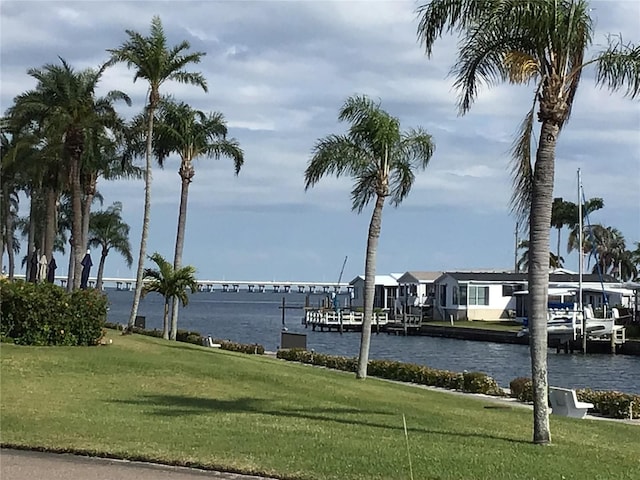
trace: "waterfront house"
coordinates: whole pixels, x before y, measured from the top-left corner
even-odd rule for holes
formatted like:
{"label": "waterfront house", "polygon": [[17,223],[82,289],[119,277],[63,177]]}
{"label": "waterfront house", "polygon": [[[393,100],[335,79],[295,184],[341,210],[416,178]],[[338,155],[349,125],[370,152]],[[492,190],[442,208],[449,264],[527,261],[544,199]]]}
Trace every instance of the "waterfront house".
{"label": "waterfront house", "polygon": [[[527,273],[503,272],[446,272],[435,281],[436,300],[433,314],[435,319],[446,320],[487,320],[491,321],[513,319],[525,315],[525,296],[513,294],[527,289]],[[598,274],[583,274],[583,303],[597,308],[602,306],[602,285]],[[580,280],[578,274],[567,270],[557,270],[550,273],[549,284],[550,289],[576,289]],[[613,277],[605,275],[602,279],[605,289],[612,295],[620,285]],[[622,302],[622,291],[620,295],[613,295],[608,299],[611,305]],[[550,297],[550,302],[555,299]]]}
{"label": "waterfront house", "polygon": [[399,287],[398,292],[399,298],[403,304],[407,305],[424,306],[428,306],[432,305],[435,298],[435,280],[441,276],[444,272],[418,271],[409,271],[402,275],[398,280]]}
{"label": "waterfront house", "polygon": [[[393,309],[395,300],[398,296],[398,280],[403,274],[394,273],[386,275],[375,275],[375,282],[374,308],[385,310]],[[363,308],[364,296],[364,276],[362,275],[354,278],[349,284],[353,292],[353,297],[351,303],[352,308]]]}
{"label": "waterfront house", "polygon": [[526,289],[527,281],[527,274],[510,272],[444,272],[435,282],[436,299],[433,315],[436,320],[495,320],[515,318],[516,301],[513,294],[517,291]]}

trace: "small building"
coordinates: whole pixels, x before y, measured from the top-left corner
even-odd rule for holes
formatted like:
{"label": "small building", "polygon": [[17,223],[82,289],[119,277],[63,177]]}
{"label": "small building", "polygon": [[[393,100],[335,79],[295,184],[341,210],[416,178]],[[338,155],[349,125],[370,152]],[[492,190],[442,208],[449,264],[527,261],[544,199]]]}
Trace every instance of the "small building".
{"label": "small building", "polygon": [[[433,315],[436,320],[483,320],[490,321],[514,319],[523,315],[525,308],[525,297],[514,293],[527,290],[528,278],[527,273],[501,272],[446,272],[435,281],[436,299]],[[583,303],[592,305],[597,308],[602,305],[601,282],[600,276],[596,274],[583,274]],[[565,270],[557,270],[549,274],[549,288],[554,289],[563,289],[578,288],[579,274]],[[614,287],[619,285],[614,278],[604,275],[602,280],[609,291]]]}
{"label": "small building", "polygon": [[445,272],[435,282],[436,298],[433,315],[436,320],[486,320],[491,321],[515,318],[516,300],[512,294],[517,291],[526,289],[527,281],[527,274],[523,273],[503,272]]}
{"label": "small building", "polygon": [[[395,300],[398,295],[398,280],[403,274],[397,274],[379,275],[375,276],[374,308],[385,310],[389,310],[393,308]],[[364,283],[365,277],[362,275],[354,278],[349,284],[353,291],[353,295],[351,303],[352,308],[364,308]]]}
{"label": "small building", "polygon": [[408,271],[398,279],[399,288],[398,295],[403,304],[409,305],[422,306],[433,305],[435,298],[435,280],[441,276],[444,272],[416,271]]}

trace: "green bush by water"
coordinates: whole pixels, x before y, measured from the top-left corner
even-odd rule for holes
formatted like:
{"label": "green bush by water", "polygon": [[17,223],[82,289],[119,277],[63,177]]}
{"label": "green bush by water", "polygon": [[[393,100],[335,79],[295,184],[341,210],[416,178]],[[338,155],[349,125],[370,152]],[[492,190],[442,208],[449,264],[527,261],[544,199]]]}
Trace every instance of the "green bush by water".
{"label": "green bush by water", "polygon": [[94,289],[75,291],[69,294],[65,289],[50,283],[30,283],[22,281],[14,281],[0,280],[0,310],[1,318],[0,335],[3,340],[10,340],[17,344],[26,345],[54,345],[77,346],[95,345],[101,337],[107,314],[107,296]]}

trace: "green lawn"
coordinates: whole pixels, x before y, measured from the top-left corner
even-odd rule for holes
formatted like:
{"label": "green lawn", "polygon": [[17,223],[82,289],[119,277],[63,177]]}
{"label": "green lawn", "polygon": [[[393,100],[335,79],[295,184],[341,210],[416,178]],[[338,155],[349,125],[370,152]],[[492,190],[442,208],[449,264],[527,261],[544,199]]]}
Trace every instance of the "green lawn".
{"label": "green lawn", "polygon": [[406,416],[414,479],[639,479],[640,427],[613,422],[552,417],[553,447],[531,445],[531,411],[523,408],[489,408],[491,401],[375,380],[356,381],[354,375],[257,356],[250,356],[140,336],[122,336],[112,333],[114,344],[102,347],[20,347],[4,344],[1,348],[1,432],[3,444],[86,452],[180,464],[190,464],[233,471],[303,479],[410,479],[402,416]]}

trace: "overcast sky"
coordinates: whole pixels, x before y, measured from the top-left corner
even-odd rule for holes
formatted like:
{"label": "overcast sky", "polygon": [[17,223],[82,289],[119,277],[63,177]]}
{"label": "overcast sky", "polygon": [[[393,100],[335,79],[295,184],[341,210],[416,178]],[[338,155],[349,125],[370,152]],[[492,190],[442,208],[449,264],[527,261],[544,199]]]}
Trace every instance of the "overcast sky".
{"label": "overcast sky", "polygon": [[[228,122],[230,135],[238,139],[245,153],[245,165],[235,178],[231,160],[197,159],[195,177],[191,186],[183,263],[196,265],[199,279],[337,281],[344,258],[348,256],[343,281],[362,274],[371,206],[359,215],[351,211],[351,180],[327,178],[305,193],[303,175],[316,139],[344,130],[336,115],[345,98],[358,92],[381,100],[383,108],[400,119],[403,128],[422,126],[434,137],[437,147],[428,169],[418,175],[410,195],[399,208],[385,207],[377,264],[378,274],[412,270],[513,269],[515,219],[510,214],[509,148],[520,121],[531,106],[532,86],[502,87],[481,90],[476,102],[464,117],[457,116],[455,91],[447,74],[455,59],[455,38],[445,37],[435,45],[433,58],[427,59],[417,41],[415,8],[420,4],[412,1],[210,1],[125,2],[1,1],[1,109],[4,113],[16,95],[36,85],[25,71],[63,58],[76,68],[96,67],[108,58],[106,49],[115,48],[127,39],[125,28],[147,35],[152,15],[160,15],[171,46],[188,39],[193,51],[207,52],[201,64],[190,67],[203,73],[209,83],[209,94],[191,86],[167,83],[161,91],[204,111],[222,111]],[[590,220],[621,229],[629,247],[640,238],[640,103],[594,87],[592,70],[585,75],[569,123],[558,140],[555,195],[577,202],[576,171],[581,168],[586,197],[603,197],[606,206]],[[164,170],[154,167],[149,253],[157,251],[169,259],[173,257],[180,187],[177,158],[171,158]],[[594,51],[606,44],[606,33],[622,33],[625,40],[640,43],[640,1],[592,1],[595,22]],[[144,185],[142,180],[98,183],[106,205],[122,200],[135,258],[139,247]],[[106,71],[100,90],[120,89],[132,96],[133,107],[118,106],[123,116],[130,117],[143,109],[147,85],[141,81],[133,84],[133,72],[120,65]],[[119,256],[112,252],[107,261],[105,276],[135,277]],[[567,268],[577,269],[577,258],[564,254]],[[96,266],[100,253],[92,252]]]}

